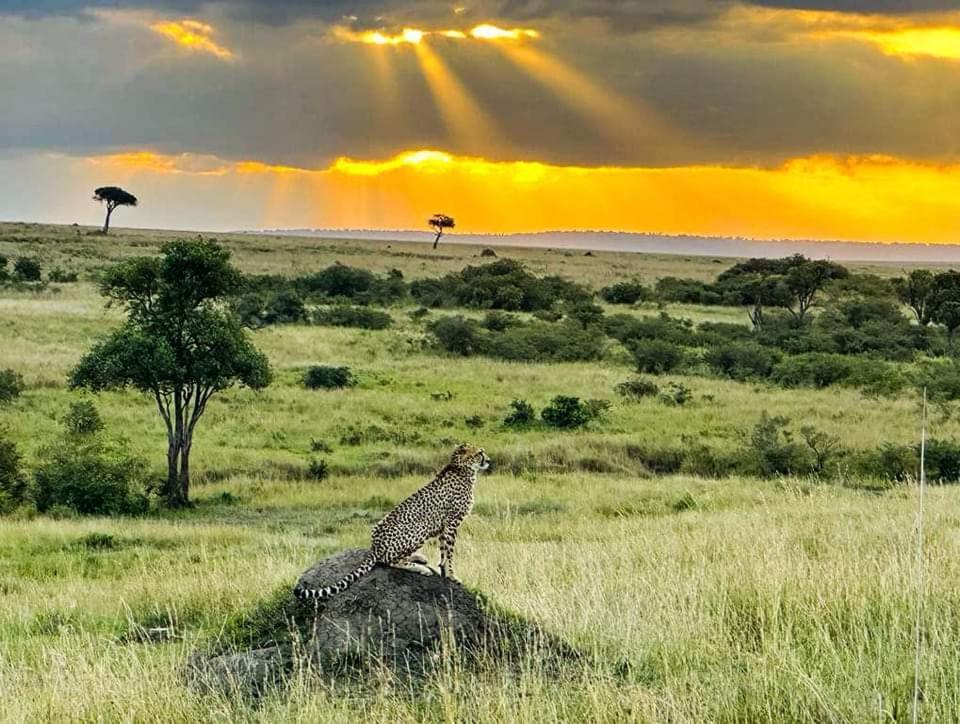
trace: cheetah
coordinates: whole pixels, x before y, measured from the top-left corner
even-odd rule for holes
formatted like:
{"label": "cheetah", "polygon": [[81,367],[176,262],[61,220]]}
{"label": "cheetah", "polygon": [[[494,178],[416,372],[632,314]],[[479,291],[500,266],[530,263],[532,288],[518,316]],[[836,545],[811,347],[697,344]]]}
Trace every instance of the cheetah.
{"label": "cheetah", "polygon": [[319,602],[343,591],[372,570],[377,563],[421,571],[426,560],[418,551],[428,539],[438,538],[440,545],[440,572],[443,577],[454,578],[452,563],[456,535],[460,525],[473,508],[473,491],[479,472],[487,470],[491,463],[483,448],[462,444],[455,449],[448,464],[444,466],[433,480],[412,494],[373,527],[371,549],[362,563],[334,585],[316,589],[297,586],[293,592],[300,601]]}

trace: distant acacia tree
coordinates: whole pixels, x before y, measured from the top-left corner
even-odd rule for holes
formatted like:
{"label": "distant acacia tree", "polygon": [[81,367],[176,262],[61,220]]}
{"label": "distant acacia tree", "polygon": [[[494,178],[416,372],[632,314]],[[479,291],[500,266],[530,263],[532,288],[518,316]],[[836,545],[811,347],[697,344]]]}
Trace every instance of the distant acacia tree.
{"label": "distant acacia tree", "polygon": [[189,504],[190,469],[189,463],[194,431],[212,395],[237,383],[259,390],[269,384],[272,375],[266,357],[254,347],[235,315],[224,304],[225,297],[236,291],[243,281],[240,273],[229,264],[229,253],[212,240],[174,241],[163,245],[160,257],[135,258],[110,268],[100,282],[100,293],[126,310],[127,320],[85,355],[70,375],[70,385],[95,391],[130,387],[153,396],[168,434],[168,477],[161,493],[172,508]]}
{"label": "distant acacia tree", "polygon": [[451,229],[455,228],[455,219],[445,214],[434,214],[428,221],[428,225],[433,229],[436,235],[433,245],[433,249],[437,248],[440,239],[443,234],[445,229]]}
{"label": "distant acacia tree", "polygon": [[930,323],[935,302],[934,295],[937,290],[934,275],[930,270],[917,269],[909,272],[903,277],[894,280],[894,288],[900,301],[910,307],[920,325],[925,326]]}
{"label": "distant acacia tree", "polygon": [[137,198],[133,195],[121,188],[112,186],[106,186],[95,189],[93,199],[106,205],[106,216],[102,232],[106,235],[109,231],[110,218],[113,212],[118,206],[137,206],[138,202]]}

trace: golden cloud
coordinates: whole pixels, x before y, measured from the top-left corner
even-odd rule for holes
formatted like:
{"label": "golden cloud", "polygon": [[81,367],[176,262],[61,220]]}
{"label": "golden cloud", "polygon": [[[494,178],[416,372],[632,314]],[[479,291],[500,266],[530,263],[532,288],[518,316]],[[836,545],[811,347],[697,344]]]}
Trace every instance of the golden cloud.
{"label": "golden cloud", "polygon": [[539,31],[526,28],[514,28],[506,29],[490,24],[482,24],[466,30],[452,29],[424,30],[413,28],[405,28],[395,33],[379,30],[357,31],[341,26],[333,28],[334,37],[343,41],[385,46],[410,45],[419,45],[427,36],[435,36],[458,40],[471,39],[489,41],[536,39],[540,37]]}
{"label": "golden cloud", "polygon": [[216,30],[210,25],[193,19],[184,19],[179,21],[166,21],[156,22],[150,25],[150,29],[177,44],[176,45],[189,51],[210,54],[222,60],[232,60],[235,53],[212,40]]}

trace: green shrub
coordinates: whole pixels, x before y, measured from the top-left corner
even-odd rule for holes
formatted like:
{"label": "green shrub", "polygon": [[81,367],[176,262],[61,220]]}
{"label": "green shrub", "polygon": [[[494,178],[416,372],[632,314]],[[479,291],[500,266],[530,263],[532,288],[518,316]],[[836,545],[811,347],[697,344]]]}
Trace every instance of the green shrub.
{"label": "green shrub", "polygon": [[703,322],[697,328],[693,346],[715,347],[730,343],[749,342],[754,340],[754,333],[749,327],[739,324],[724,322]]}
{"label": "green shrub", "polygon": [[16,444],[8,438],[5,430],[0,429],[0,514],[7,513],[29,501],[29,487],[27,479],[22,463],[22,457],[18,451]]}
{"label": "green shrub", "polygon": [[21,395],[25,388],[24,382],[21,375],[11,369],[0,370],[0,404],[9,403]]}
{"label": "green shrub", "polygon": [[779,416],[771,417],[764,411],[748,438],[745,454],[752,465],[753,471],[763,477],[771,477],[781,475],[798,475],[812,473],[813,466],[812,455],[806,447],[794,441],[791,432],[787,429],[789,419]]}
{"label": "green shrub", "polygon": [[628,344],[628,348],[633,357],[639,372],[653,374],[661,374],[678,369],[685,362],[685,355],[683,349],[673,343],[654,339],[639,339]]}
{"label": "green shrub", "polygon": [[734,342],[711,348],[704,353],[704,360],[711,369],[718,375],[741,381],[752,379],[761,379],[769,376],[773,367],[773,355],[766,349],[754,342]]}
{"label": "green shrub", "polygon": [[604,301],[613,304],[619,304],[632,305],[650,298],[650,291],[641,283],[639,279],[634,279],[617,283],[600,289],[599,294]]}
{"label": "green shrub", "polygon": [[485,423],[483,418],[478,415],[474,415],[465,419],[464,424],[469,428],[474,430],[478,429],[483,428]]}
{"label": "green shrub", "polygon": [[10,275],[8,269],[7,270],[8,258],[4,255],[0,254],[0,282],[4,282],[8,280]]}
{"label": "green shrub", "polygon": [[618,314],[605,317],[602,322],[602,328],[607,335],[628,346],[633,342],[644,339],[670,343],[681,346],[694,346],[697,341],[697,335],[693,332],[691,321],[669,317],[665,312],[656,317],[637,317],[626,314]]}
{"label": "green shrub", "polygon": [[947,402],[960,399],[960,365],[954,360],[939,360],[935,361],[926,361],[920,364],[912,380],[918,391],[926,387],[928,399],[933,402]]}
{"label": "green shrub", "polygon": [[876,478],[899,482],[916,479],[919,469],[919,454],[913,446],[890,443],[883,443],[877,449],[864,452],[857,456],[855,463],[860,474],[866,477]]}
{"label": "green shrub", "polygon": [[37,260],[29,258],[20,258],[15,263],[13,269],[14,273],[14,277],[17,281],[28,282],[41,281],[41,265]]}
{"label": "green shrub", "polygon": [[544,322],[549,322],[551,323],[560,321],[563,317],[563,314],[559,311],[551,309],[544,309],[540,310],[536,310],[531,314],[534,318]]}
{"label": "green shrub", "polygon": [[647,397],[653,397],[657,396],[659,392],[659,388],[657,384],[651,381],[640,378],[635,378],[616,385],[615,391],[621,396],[631,400],[638,400]]}
{"label": "green shrub", "polygon": [[313,315],[313,322],[318,325],[327,326],[357,328],[373,330],[381,330],[390,327],[393,323],[392,317],[388,313],[363,307],[338,306],[316,310]]}
{"label": "green shrub", "polygon": [[64,507],[82,515],[137,515],[148,511],[148,500],[144,490],[146,467],[144,461],[130,455],[119,445],[106,443],[96,438],[86,438],[81,441],[66,440],[41,452],[42,463],[35,473],[35,498],[38,511],[45,512],[56,507]]}
{"label": "green shrub", "polygon": [[514,399],[511,403],[511,411],[504,420],[503,424],[508,427],[527,427],[533,424],[536,420],[535,410],[529,403],[521,399]]}
{"label": "green shrub", "polygon": [[675,406],[683,406],[693,400],[693,391],[683,383],[671,382],[667,386],[660,394],[658,399],[665,404]]}
{"label": "green shrub", "polygon": [[485,329],[496,332],[501,332],[518,323],[518,319],[514,315],[504,312],[495,310],[487,313],[484,318],[481,324]]}
{"label": "green shrub", "polygon": [[484,341],[484,353],[493,357],[514,361],[547,362],[560,362],[589,361],[599,359],[603,353],[603,336],[592,329],[585,329],[575,322],[566,321],[559,324],[535,322],[529,324],[513,326],[501,333],[491,334]]}
{"label": "green shrub", "polygon": [[330,473],[329,466],[325,459],[312,459],[308,465],[307,470],[307,477],[313,480],[320,482],[328,478]]}
{"label": "green shrub", "polygon": [[245,294],[234,300],[233,305],[234,310],[244,325],[253,328],[258,328],[275,324],[289,324],[303,322],[307,317],[307,311],[303,300],[295,291],[282,289],[278,292],[265,294],[255,293]]}
{"label": "green shrub", "polygon": [[955,483],[960,481],[960,444],[945,440],[932,439],[927,441],[925,453],[925,462],[927,478],[942,483]]}
{"label": "green shrub", "polygon": [[76,283],[79,279],[77,272],[68,272],[58,267],[56,267],[48,273],[48,281],[56,283]]}
{"label": "green shrub", "polygon": [[807,353],[784,358],[773,367],[772,380],[783,387],[809,387],[822,388],[845,380],[852,374],[853,360],[839,354]]}
{"label": "green shrub", "polygon": [[584,328],[600,323],[604,316],[604,312],[603,308],[590,302],[582,302],[582,303],[571,305],[567,312],[567,317],[578,322]]}
{"label": "green shrub", "polygon": [[572,429],[585,425],[593,418],[590,406],[576,397],[568,396],[556,396],[551,401],[541,412],[541,418],[547,426],[564,429]]}
{"label": "green shrub", "polygon": [[441,349],[451,353],[463,356],[468,356],[482,352],[483,348],[483,338],[479,325],[474,321],[460,316],[444,317],[429,324],[427,329],[435,338]]}
{"label": "green shrub", "polygon": [[309,368],[304,374],[303,383],[307,389],[337,389],[356,386],[357,380],[349,367],[341,366],[341,367],[318,365]]}
{"label": "green shrub", "polygon": [[452,272],[441,278],[417,280],[410,285],[410,293],[418,303],[430,307],[464,307],[480,309],[498,309],[506,311],[532,311],[551,308],[559,302],[578,303],[589,301],[592,295],[585,287],[555,276],[539,278],[530,272],[519,262],[508,259],[501,259],[492,263],[479,266],[468,266],[458,272]]}
{"label": "green shrub", "polygon": [[408,315],[411,320],[415,321],[420,321],[430,314],[431,312],[429,308],[422,306],[411,311]]}
{"label": "green shrub", "polygon": [[101,431],[105,425],[94,403],[88,399],[73,402],[62,420],[67,433],[73,435],[91,435]]}

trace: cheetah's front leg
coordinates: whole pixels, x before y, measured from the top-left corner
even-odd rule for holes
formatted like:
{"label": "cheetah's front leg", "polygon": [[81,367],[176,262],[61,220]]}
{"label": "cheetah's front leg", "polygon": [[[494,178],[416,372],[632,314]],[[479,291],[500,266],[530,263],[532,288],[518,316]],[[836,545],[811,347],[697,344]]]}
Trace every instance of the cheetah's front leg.
{"label": "cheetah's front leg", "polygon": [[457,520],[450,523],[443,529],[439,538],[441,556],[440,559],[440,570],[443,577],[458,581],[453,572],[453,554],[458,528],[461,521]]}

